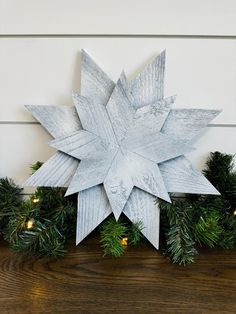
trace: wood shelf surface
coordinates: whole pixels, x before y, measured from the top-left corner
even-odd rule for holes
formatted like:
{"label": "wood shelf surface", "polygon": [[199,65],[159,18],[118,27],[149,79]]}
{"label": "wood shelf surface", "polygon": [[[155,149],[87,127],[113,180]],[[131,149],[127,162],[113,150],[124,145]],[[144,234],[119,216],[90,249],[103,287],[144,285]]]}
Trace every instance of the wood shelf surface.
{"label": "wood shelf surface", "polygon": [[68,248],[68,252],[64,258],[55,260],[46,258],[40,259],[30,258],[26,259],[9,251],[7,243],[1,241],[0,258],[0,313],[107,313],[218,313],[236,313],[236,251],[230,251],[211,249],[200,249],[200,253],[195,263],[189,266],[183,267],[173,264],[159,252],[146,242],[135,248],[128,248],[126,254],[119,259],[114,259],[102,256],[102,252],[97,235],[93,234],[76,248],[71,240]]}

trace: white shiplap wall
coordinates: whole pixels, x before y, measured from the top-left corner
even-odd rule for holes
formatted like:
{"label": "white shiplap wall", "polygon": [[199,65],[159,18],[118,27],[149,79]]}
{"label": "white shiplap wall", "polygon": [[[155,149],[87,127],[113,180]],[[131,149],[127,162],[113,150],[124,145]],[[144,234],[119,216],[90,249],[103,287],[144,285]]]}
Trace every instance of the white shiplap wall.
{"label": "white shiplap wall", "polygon": [[20,184],[29,176],[29,165],[38,160],[45,161],[54,151],[46,144],[51,138],[24,108],[24,104],[63,104],[72,105],[70,94],[72,90],[80,90],[80,49],[85,49],[110,76],[113,80],[117,79],[123,68],[130,78],[156,54],[166,48],[167,54],[165,96],[177,94],[177,107],[218,108],[224,110],[196,141],[196,150],[188,156],[198,168],[202,167],[206,157],[210,151],[218,150],[228,153],[236,153],[236,13],[236,2],[229,0],[222,1],[218,0],[147,0],[143,1],[131,0],[122,1],[104,0],[97,1],[65,0],[38,1],[30,0],[0,0],[0,150],[0,176],[10,176]]}

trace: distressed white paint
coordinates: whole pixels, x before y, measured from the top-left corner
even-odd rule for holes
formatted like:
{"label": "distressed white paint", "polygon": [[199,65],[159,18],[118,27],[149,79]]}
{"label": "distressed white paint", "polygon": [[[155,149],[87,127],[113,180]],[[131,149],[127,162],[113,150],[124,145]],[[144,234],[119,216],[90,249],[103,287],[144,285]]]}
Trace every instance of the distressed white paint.
{"label": "distressed white paint", "polygon": [[[48,133],[39,125],[0,125],[0,141],[1,149],[0,176],[8,176],[13,178],[18,184],[22,184],[30,176],[30,165],[38,160],[42,161],[46,161],[49,157],[53,155],[54,151],[47,143],[52,139]],[[228,153],[235,154],[236,149],[234,141],[227,140],[236,138],[236,128],[230,128],[208,128],[201,133],[194,143],[195,150],[192,152],[187,154],[187,156],[199,170],[203,169],[206,158],[211,151],[219,150]],[[26,192],[31,191],[27,187]]]}
{"label": "distressed white paint", "polygon": [[115,85],[114,83],[108,76],[91,58],[83,49],[81,52],[81,88],[80,90],[81,94],[89,100],[89,102],[94,103],[101,105],[105,105],[108,101],[113,89]]}
{"label": "distressed white paint", "polygon": [[81,128],[81,124],[76,111],[75,107],[63,106],[41,106],[27,105],[25,106],[32,114],[53,137],[60,137],[73,132],[77,131]]}
{"label": "distressed white paint", "polygon": [[111,145],[103,139],[92,133],[88,132],[84,130],[80,130],[73,133],[67,136],[57,138],[49,143],[50,146],[69,155],[78,159],[97,159],[107,154]]}
{"label": "distressed white paint", "polygon": [[170,111],[170,112],[161,130],[161,132],[176,140],[181,140],[185,143],[189,143],[194,140],[196,136],[200,133],[202,129],[210,123],[214,123],[214,118],[220,114],[220,111],[214,110],[204,110],[194,109],[190,110],[182,109],[174,109]]}
{"label": "distressed white paint", "polygon": [[145,66],[141,71],[130,83],[130,87],[131,93],[134,98],[134,105],[138,108],[154,103],[164,98],[164,86],[165,64],[165,57],[166,53],[163,50],[159,55],[155,57],[153,61]]}
{"label": "distressed white paint", "polygon": [[[113,213],[117,220],[128,202],[135,184],[138,188],[144,188],[144,191],[169,201],[168,192],[208,194],[220,194],[199,171],[195,170],[191,164],[183,155],[185,149],[180,140],[174,140],[159,130],[165,129],[165,121],[169,120],[166,132],[175,128],[180,128],[183,120],[186,132],[204,127],[210,119],[212,112],[199,110],[204,123],[199,123],[199,119],[198,110],[187,109],[179,112],[170,108],[174,100],[173,97],[163,102],[159,100],[159,83],[163,93],[165,60],[162,53],[134,78],[133,82],[138,81],[138,87],[130,85],[126,79],[124,71],[113,89],[106,83],[109,79],[100,67],[82,50],[82,75],[85,74],[81,81],[81,96],[74,93],[73,97],[75,108],[44,106],[28,107],[34,116],[54,136],[59,136],[59,141],[62,146],[69,142],[68,153],[75,148],[81,147],[83,154],[89,142],[94,141],[93,133],[102,138],[100,142],[106,141],[111,144],[111,148],[101,154],[96,158],[85,158],[80,161],[60,151],[52,157],[26,181],[25,186],[56,186],[69,187],[65,196],[89,189],[93,194],[93,188],[99,184],[103,184],[108,199]],[[82,204],[78,204],[78,212],[84,212],[83,204],[88,202],[87,198],[91,194],[81,193]],[[154,223],[153,230],[147,230],[151,235],[160,226]],[[188,123],[184,122],[189,116],[198,123]],[[85,132],[78,132],[80,121]],[[70,119],[72,120],[72,131],[68,133],[69,129]],[[139,197],[135,196],[135,201],[143,202]],[[82,225],[87,231],[88,228],[83,220]],[[79,119],[75,119],[77,109]],[[85,88],[86,83],[91,87],[89,89]],[[67,115],[65,120],[61,119],[63,115]],[[151,105],[147,105],[147,101],[152,101]],[[141,139],[137,142],[137,133]],[[107,208],[102,208],[100,212],[104,212]],[[86,222],[91,226],[95,222]],[[132,137],[136,139],[134,146]],[[157,138],[157,143],[152,140]],[[51,117],[55,114],[55,120]],[[61,143],[61,135],[64,136]],[[83,95],[84,91],[88,98]],[[175,116],[178,120],[176,125]],[[50,114],[49,119],[47,110]],[[145,123],[147,119],[149,124]],[[146,206],[150,206],[149,202]]]}
{"label": "distressed white paint", "polygon": [[95,99],[93,102],[88,101],[88,99],[77,94],[73,92],[73,98],[78,114],[80,118],[83,129],[95,134],[108,141],[112,144],[116,142],[116,138],[105,107],[104,104],[100,104],[99,98],[97,103]]}
{"label": "distressed white paint", "polygon": [[132,192],[131,197],[130,195],[129,201],[126,205],[124,209],[124,214],[134,223],[142,221],[143,223],[143,227],[142,232],[143,234],[153,246],[157,249],[159,248],[159,233],[160,215],[160,211],[158,206],[154,204],[155,197],[139,189],[135,188]]}
{"label": "distressed white paint", "polygon": [[78,202],[77,223],[76,244],[78,244],[92,231],[106,218],[110,215],[112,211],[104,189],[102,185],[97,186],[78,193]]}
{"label": "distressed white paint", "polygon": [[28,178],[24,184],[24,186],[35,187],[41,186],[52,187],[68,187],[70,183],[71,179],[75,172],[79,164],[77,160],[71,157],[66,154],[58,152],[49,159],[32,175]]}
{"label": "distressed white paint", "polygon": [[168,192],[174,192],[196,194],[213,194],[218,195],[220,194],[209,182],[202,174],[202,173],[193,167],[190,161],[189,161],[183,156],[182,156],[169,160],[159,164],[159,166],[166,188]]}

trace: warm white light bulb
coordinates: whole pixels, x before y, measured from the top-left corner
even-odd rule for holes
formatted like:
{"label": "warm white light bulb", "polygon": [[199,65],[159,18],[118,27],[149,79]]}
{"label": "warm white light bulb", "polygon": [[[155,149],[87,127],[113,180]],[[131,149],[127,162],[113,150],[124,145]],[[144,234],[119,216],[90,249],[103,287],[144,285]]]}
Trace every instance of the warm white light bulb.
{"label": "warm white light bulb", "polygon": [[34,219],[30,219],[28,220],[26,225],[27,229],[32,229],[34,225]]}

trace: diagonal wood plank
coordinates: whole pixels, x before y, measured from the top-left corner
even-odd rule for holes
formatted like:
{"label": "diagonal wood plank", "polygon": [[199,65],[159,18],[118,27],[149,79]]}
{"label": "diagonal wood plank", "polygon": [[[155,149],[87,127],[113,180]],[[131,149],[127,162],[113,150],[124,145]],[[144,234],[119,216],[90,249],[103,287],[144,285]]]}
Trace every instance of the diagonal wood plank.
{"label": "diagonal wood plank", "polygon": [[84,129],[101,137],[113,144],[116,144],[116,139],[110,120],[105,106],[100,104],[95,105],[86,98],[76,93],[73,93],[73,100],[77,110],[83,129]]}
{"label": "diagonal wood plank", "polygon": [[159,132],[151,134],[149,130],[144,130],[140,129],[140,131],[129,135],[123,142],[124,148],[156,163],[159,163],[176,157],[184,154],[193,150],[192,148],[180,141],[172,139],[168,136]]}
{"label": "diagonal wood plank", "polygon": [[130,126],[132,122],[135,113],[135,109],[133,107],[132,103],[130,102],[130,98],[127,84],[126,79],[123,72],[121,77],[118,81],[115,87],[107,104],[106,108],[115,134],[119,144],[125,135],[127,130]]}
{"label": "diagonal wood plank", "polygon": [[142,222],[143,226],[142,233],[153,246],[157,249],[159,248],[159,237],[160,215],[160,211],[158,207],[155,203],[156,197],[137,188],[134,188],[124,208],[124,213],[133,223]]}
{"label": "diagonal wood plank", "polygon": [[104,185],[106,192],[108,198],[110,202],[115,218],[118,219],[133,188],[133,183],[131,175],[129,171],[128,165],[128,161],[123,152],[120,149],[113,161],[104,181]]}
{"label": "diagonal wood plank", "polygon": [[51,146],[78,159],[100,159],[106,157],[105,155],[112,149],[110,144],[104,140],[94,134],[84,130],[81,130],[64,137],[61,137],[51,141],[49,144]]}
{"label": "diagonal wood plank", "polygon": [[159,164],[159,167],[166,187],[169,192],[174,192],[196,194],[209,194],[218,195],[220,194],[216,189],[204,176],[201,172],[194,168],[192,164],[183,156],[181,156],[176,158]]}
{"label": "diagonal wood plank", "polygon": [[131,174],[134,185],[139,188],[149,193],[166,201],[170,202],[170,199],[168,193],[164,184],[163,179],[157,164],[134,153],[128,152],[127,157],[129,165],[129,170]]}
{"label": "diagonal wood plank", "polygon": [[54,138],[67,135],[68,134],[77,131],[81,128],[81,124],[76,111],[75,107],[63,106],[53,106],[27,105],[25,106],[32,114],[43,126]]}
{"label": "diagonal wood plank", "polygon": [[75,173],[67,190],[66,195],[70,195],[89,188],[97,185],[103,183],[110,168],[116,154],[118,150],[114,149],[104,156],[104,158],[98,159],[86,159],[81,161]]}
{"label": "diagonal wood plank", "polygon": [[81,65],[81,94],[89,100],[92,104],[96,104],[105,105],[108,101],[115,85],[114,83],[107,75],[92,59],[84,50],[82,50]]}
{"label": "diagonal wood plank", "polygon": [[77,221],[76,244],[77,245],[91,232],[106,218],[112,213],[111,207],[107,197],[103,185],[99,185],[92,188],[79,192],[78,197],[78,204]]}
{"label": "diagonal wood plank", "polygon": [[144,106],[155,102],[159,100],[164,98],[164,85],[165,63],[165,51],[164,51],[159,55],[140,72],[137,77],[134,78],[130,83],[130,87],[131,93],[134,99],[134,105],[136,108],[140,108]]}
{"label": "diagonal wood plank", "polygon": [[153,103],[140,108],[136,110],[135,114],[133,119],[132,126],[127,135],[130,133],[140,132],[140,130],[149,130],[153,132],[156,131],[160,131],[170,111],[170,110],[174,103],[176,98],[175,96],[172,96],[165,99],[160,100]]}
{"label": "diagonal wood plank", "polygon": [[68,187],[71,180],[79,164],[79,161],[72,157],[60,152],[58,152],[49,159],[24,183],[24,186],[35,186],[56,187]]}
{"label": "diagonal wood plank", "polygon": [[185,141],[183,142],[188,143],[194,139],[207,124],[215,118],[221,111],[217,110],[193,109],[172,109],[169,114],[162,128],[161,132],[175,139]]}

